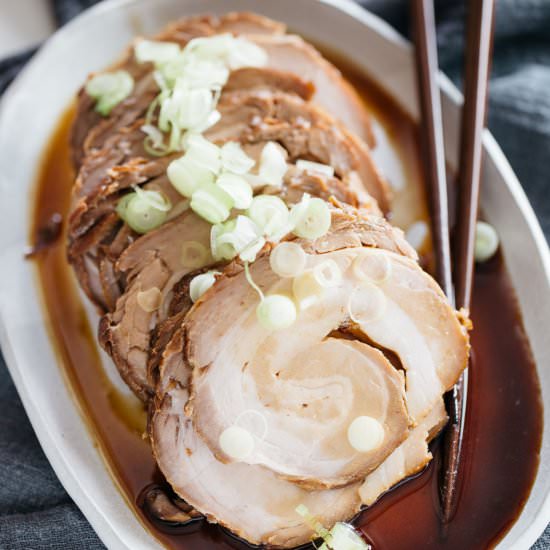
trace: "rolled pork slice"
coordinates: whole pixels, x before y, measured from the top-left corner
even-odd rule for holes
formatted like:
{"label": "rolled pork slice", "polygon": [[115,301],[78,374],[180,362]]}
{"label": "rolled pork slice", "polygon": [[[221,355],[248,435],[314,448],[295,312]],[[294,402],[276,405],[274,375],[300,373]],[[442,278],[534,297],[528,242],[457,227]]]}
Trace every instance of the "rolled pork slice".
{"label": "rolled pork slice", "polygon": [[214,263],[209,251],[210,225],[188,209],[172,221],[164,224],[157,230],[146,235],[136,242],[136,247],[131,245],[122,255],[117,265],[117,270],[126,274],[130,280],[128,286],[116,303],[115,310],[102,317],[99,329],[99,339],[102,346],[110,354],[123,378],[135,393],[145,401],[150,397],[150,388],[147,378],[147,366],[150,344],[150,334],[158,322],[166,317],[165,307],[169,302],[169,295],[174,285],[182,276],[202,266]]}
{"label": "rolled pork slice", "polygon": [[185,388],[184,376],[179,375],[179,383],[172,385],[170,391],[156,407],[149,423],[153,450],[158,464],[171,486],[184,500],[206,516],[207,520],[225,527],[250,543],[289,548],[309,542],[315,536],[310,527],[296,511],[296,506],[303,505],[324,525],[331,526],[337,521],[350,519],[359,511],[360,503],[357,483],[341,489],[309,491],[293,483],[283,480],[265,468],[241,463],[225,464],[217,460],[208,447],[193,429],[192,421],[182,413],[188,398],[188,392]]}
{"label": "rolled pork slice", "polygon": [[[252,543],[291,547],[305,542],[314,536],[309,527],[295,516],[297,504],[305,504],[327,529],[335,522],[350,519],[359,508],[354,498],[358,490],[363,504],[371,504],[396,483],[417,472],[431,459],[426,443],[441,429],[446,419],[440,392],[435,398],[433,406],[417,424],[409,427],[402,441],[396,441],[389,455],[363,479],[340,488],[318,489],[295,479],[291,481],[267,467],[249,463],[246,459],[237,461],[213,452],[208,435],[196,429],[196,414],[203,391],[201,378],[209,379],[215,387],[210,371],[218,369],[222,348],[228,364],[232,363],[239,345],[254,348],[256,327],[244,331],[246,343],[235,342],[230,326],[234,325],[241,332],[258,297],[248,294],[241,266],[234,262],[194,306],[187,300],[179,326],[162,352],[154,405],[151,410],[150,431],[154,452],[159,466],[176,493],[212,521],[221,524]],[[393,238],[367,215],[362,216],[352,209],[334,210],[331,233],[325,238],[304,244],[304,251],[322,260],[335,259],[334,254],[366,254],[367,264],[362,264],[362,272],[371,275],[365,282],[380,289],[387,284],[406,289],[413,301],[415,293],[432,292],[435,285],[416,265],[413,251],[400,242],[401,234],[383,221],[395,233]],[[323,373],[328,369],[326,357],[335,357],[331,347],[338,349],[337,366],[341,368],[343,355],[363,352],[378,357],[383,355],[373,344],[349,339],[348,326],[344,320],[342,333],[332,329],[339,323],[327,323],[326,335],[309,357],[294,363],[285,371],[286,359],[271,380],[275,386],[297,382],[290,392],[267,390],[260,407],[250,409],[247,402],[237,413],[239,425],[255,433],[255,451],[269,436],[271,421],[270,410],[279,407],[282,417],[286,413],[299,422],[303,412],[316,404],[306,394],[325,389],[330,397],[327,405],[321,400],[320,412],[337,418],[348,397],[327,384],[300,384],[300,373],[317,360],[313,372]],[[208,428],[214,430],[219,407],[228,413],[240,406],[246,390],[256,387],[254,383],[235,388],[232,381],[226,379],[226,385],[216,392]],[[306,344],[296,343],[300,339],[310,340],[312,330],[308,326],[326,322],[324,316],[310,309],[308,314],[316,318],[307,323],[297,321],[304,330],[272,334],[277,340],[277,355],[287,359],[289,351]],[[450,337],[467,355],[467,336],[439,290],[435,291],[437,298],[433,304],[436,316],[449,317],[456,333]],[[250,267],[252,276],[267,292],[280,283],[262,260],[263,256]],[[242,382],[254,367],[251,363],[241,373],[236,362],[232,374]],[[383,246],[393,242],[392,252],[363,246],[363,241]],[[277,361],[266,345],[262,347],[262,360]],[[322,312],[329,316],[337,309],[331,298]],[[328,428],[316,425],[315,435],[321,438]],[[397,367],[391,366],[394,372],[390,377],[404,375]],[[463,366],[450,362],[447,368],[460,370]],[[189,387],[195,397],[189,402]],[[346,257],[342,265],[348,265],[351,258]],[[208,363],[208,367],[202,369],[199,364]],[[379,259],[388,257],[391,264]],[[343,279],[350,277],[347,268]],[[341,387],[350,391],[342,380]],[[333,397],[342,397],[343,404]]]}
{"label": "rolled pork slice", "polygon": [[315,93],[312,99],[353,132],[371,148],[375,147],[375,140],[368,111],[355,89],[345,80],[339,70],[322,56],[313,46],[296,35],[263,35],[258,37],[248,36],[268,53],[268,66],[281,70],[301,75],[304,79],[311,81],[315,87]]}
{"label": "rolled pork slice", "polygon": [[125,287],[125,282],[116,268],[116,262],[125,249],[142,237],[122,221],[116,212],[116,206],[121,197],[128,191],[131,185],[140,185],[143,189],[158,191],[170,200],[172,207],[167,214],[167,222],[177,217],[186,206],[186,200],[177,192],[161,169],[156,172],[149,169],[151,163],[130,163],[113,171],[110,178],[111,191],[105,191],[105,197],[92,207],[83,207],[80,212],[74,211],[69,222],[69,233],[68,256],[82,288],[101,313],[113,310],[117,300]]}
{"label": "rolled pork slice", "polygon": [[[357,209],[342,204],[331,210],[331,230],[330,239],[320,239],[310,244],[315,252],[320,254],[331,250],[364,246],[388,250],[415,260],[417,256],[413,248],[409,245],[400,229],[393,227],[383,218],[376,215],[369,209]],[[170,378],[169,369],[159,376],[158,371],[163,369],[165,364],[178,364],[183,358],[182,351],[183,333],[185,329],[184,318],[192,304],[188,294],[191,274],[185,276],[174,286],[171,302],[167,309],[169,316],[155,328],[152,334],[151,350],[148,367],[150,384],[154,387],[158,383],[162,384],[169,383]],[[308,191],[310,183],[306,176],[305,180],[308,184]],[[142,257],[139,251],[135,256]]]}
{"label": "rolled pork slice", "polygon": [[179,351],[174,345],[171,356],[163,365],[162,383],[158,387],[158,397],[151,411],[149,426],[153,449],[158,465],[175,492],[198,511],[204,514],[210,522],[222,525],[250,543],[289,548],[308,542],[316,537],[311,528],[296,512],[297,505],[305,505],[313,516],[328,530],[335,522],[350,520],[359,510],[362,504],[371,505],[392,485],[419,471],[431,459],[426,442],[437,433],[446,419],[441,399],[434,409],[395,451],[361,484],[355,483],[339,489],[310,491],[298,485],[281,479],[265,468],[239,463],[223,463],[218,461],[194,430],[191,420],[183,414],[188,398],[189,370],[181,359],[181,338]]}
{"label": "rolled pork slice", "polygon": [[[73,125],[71,141],[74,166],[79,167],[85,155],[93,149],[102,147],[106,136],[126,126],[143,115],[150,103],[159,92],[152,76],[152,65],[148,63],[139,64],[134,57],[134,43],[121,56],[120,60],[111,65],[108,70],[127,70],[132,76],[136,84],[130,96],[113,109],[109,117],[105,118],[99,115],[94,109],[95,101],[87,95],[83,86],[78,95],[75,121]],[[263,35],[264,34],[281,34],[285,32],[285,25],[257,14],[246,12],[232,12],[219,17],[211,15],[203,15],[184,18],[170,25],[151,39],[162,41],[172,41],[184,46],[193,38],[204,37],[222,33]],[[308,83],[299,83],[302,89]],[[90,136],[90,131],[96,127],[94,133]]]}
{"label": "rolled pork slice", "polygon": [[375,199],[383,212],[388,212],[391,193],[388,185],[375,165],[370,151],[365,144],[350,133],[325,110],[312,103],[304,101],[297,96],[279,92],[267,93],[246,92],[229,93],[222,95],[219,106],[222,117],[220,121],[205,133],[206,137],[216,142],[229,139],[235,132],[235,128],[241,128],[241,141],[251,143],[269,140],[278,141],[288,152],[291,159],[303,158],[332,166],[337,176],[352,173],[350,180],[355,192],[359,190],[358,180],[362,185],[362,190]]}
{"label": "rolled pork slice", "polygon": [[[189,210],[157,229],[137,239],[122,252],[114,267],[114,276],[124,290],[116,302],[112,312],[108,313],[102,318],[99,331],[101,344],[113,359],[123,378],[141,399],[147,400],[153,389],[148,374],[148,359],[152,351],[151,333],[168,317],[174,285],[189,273],[208,266],[212,266],[215,262],[210,254],[210,225]],[[290,204],[300,201],[305,192],[322,197],[334,196],[357,203],[351,191],[346,189],[339,179],[318,174],[309,174],[292,166],[289,170],[282,188],[283,197]],[[157,294],[157,307],[144,309],[139,303],[145,292]],[[203,258],[184,258],[183,249],[196,250]]]}
{"label": "rolled pork slice", "polygon": [[[220,461],[231,461],[222,444],[222,434],[233,425],[248,421],[256,442],[254,449],[244,460],[248,463],[262,465],[283,477],[313,488],[342,486],[363,478],[380,464],[403,440],[410,422],[419,423],[456,380],[465,366],[468,354],[467,334],[434,280],[413,261],[387,251],[361,248],[330,249],[330,234],[324,239],[326,252],[307,254],[307,272],[332,278],[308,306],[299,309],[295,323],[288,328],[276,331],[267,330],[257,321],[256,310],[259,300],[243,272],[219,279],[186,316],[186,360],[193,367],[192,394],[186,413],[193,418],[194,426]],[[265,295],[293,296],[293,281],[274,274],[267,255],[250,265],[250,275]],[[379,445],[369,452],[359,452],[348,442],[348,428],[357,417],[372,416],[383,428],[384,436]],[[404,369],[406,389],[402,397],[397,372],[375,347],[393,352],[399,358]],[[330,337],[340,331],[351,333],[359,340],[352,344],[346,339]],[[255,417],[259,414],[264,418],[259,427]],[[218,315],[221,303],[225,314]]]}

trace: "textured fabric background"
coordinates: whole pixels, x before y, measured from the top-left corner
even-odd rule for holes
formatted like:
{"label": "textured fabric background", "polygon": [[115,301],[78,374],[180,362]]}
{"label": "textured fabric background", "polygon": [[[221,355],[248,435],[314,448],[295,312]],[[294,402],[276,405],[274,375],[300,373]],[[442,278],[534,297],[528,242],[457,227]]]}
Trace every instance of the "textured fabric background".
{"label": "textured fabric background", "polygon": [[[498,0],[497,6],[495,55],[490,93],[489,126],[499,142],[525,188],[542,224],[546,237],[550,239],[550,186],[548,172],[550,145],[550,0]],[[26,416],[6,368],[0,355],[0,402],[3,408],[0,421],[0,550],[58,550],[99,549],[103,546],[85,519],[61,486],[41,450]],[[464,11],[462,0],[436,0],[441,67],[459,84],[463,41],[462,31]],[[406,0],[364,0],[364,5],[387,20],[404,34],[408,34],[408,12]],[[60,26],[97,0],[52,0],[52,7]],[[4,90],[34,51],[28,51],[0,63],[0,93]],[[550,528],[533,548],[539,550],[550,548]]]}

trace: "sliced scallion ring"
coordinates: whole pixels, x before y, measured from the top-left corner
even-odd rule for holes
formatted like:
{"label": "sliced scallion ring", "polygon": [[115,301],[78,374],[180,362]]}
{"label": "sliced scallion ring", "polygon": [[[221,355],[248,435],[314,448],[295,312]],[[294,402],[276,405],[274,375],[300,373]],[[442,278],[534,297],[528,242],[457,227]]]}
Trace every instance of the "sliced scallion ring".
{"label": "sliced scallion ring", "polygon": [[253,435],[246,429],[236,425],[234,425],[225,429],[219,436],[219,445],[223,452],[236,462],[243,461],[254,451],[255,441]]}
{"label": "sliced scallion ring", "polygon": [[257,319],[263,327],[269,330],[279,330],[290,327],[295,322],[297,314],[296,307],[293,301],[286,296],[275,294],[264,297],[257,306],[256,311]]}
{"label": "sliced scallion ring", "polygon": [[293,227],[293,233],[302,238],[313,240],[321,237],[329,231],[331,223],[331,214],[327,203],[323,200],[319,198],[311,198],[308,194],[304,194],[301,202],[293,206],[290,215],[290,221]]}
{"label": "sliced scallion ring", "polygon": [[207,166],[197,162],[187,154],[171,162],[168,166],[167,171],[167,175],[170,182],[179,193],[187,198],[191,198],[194,192],[199,188],[214,184],[214,174]]}
{"label": "sliced scallion ring", "polygon": [[255,223],[249,217],[240,214],[236,219],[227,222],[213,226],[211,230],[211,247],[214,258],[218,260],[223,259],[230,260],[242,252],[246,250],[246,256],[254,256],[264,243],[258,241],[261,237],[261,232]]}
{"label": "sliced scallion ring", "polygon": [[190,270],[198,269],[210,263],[212,258],[207,247],[198,241],[186,241],[182,244],[181,255],[181,262],[182,266]]}
{"label": "sliced scallion ring", "polygon": [[224,223],[216,224],[212,226],[210,234],[210,246],[213,258],[217,261],[224,259],[229,260],[233,259],[236,255],[234,247],[229,243],[225,243],[219,242],[219,238],[226,232],[233,231],[236,224],[236,220],[229,220]]}
{"label": "sliced scallion ring", "polygon": [[221,148],[221,160],[224,170],[232,173],[241,175],[249,172],[255,164],[255,161],[246,154],[239,143],[235,142],[226,142]]}
{"label": "sliced scallion ring", "polygon": [[489,223],[478,221],[476,225],[475,240],[475,246],[474,253],[476,262],[484,262],[493,257],[497,250],[499,245],[499,239],[495,229]]}
{"label": "sliced scallion ring", "polygon": [[189,290],[191,299],[193,303],[197,301],[203,294],[213,286],[216,281],[216,275],[220,275],[220,272],[212,270],[202,274],[196,276],[191,280]]}
{"label": "sliced scallion ring", "polygon": [[320,550],[371,550],[371,546],[365,542],[358,532],[349,524],[341,522],[337,522],[330,531],[329,535],[319,549]]}
{"label": "sliced scallion ring", "polygon": [[132,186],[132,187],[139,198],[145,201],[152,207],[163,212],[167,212],[171,210],[172,205],[169,199],[164,195],[158,191],[152,190],[146,190],[142,189],[138,186]]}
{"label": "sliced scallion ring", "polygon": [[342,280],[342,273],[340,268],[334,260],[328,259],[316,265],[313,269],[313,273],[320,286],[324,288],[329,288],[338,286]]}
{"label": "sliced scallion ring", "polygon": [[201,217],[212,224],[219,224],[227,219],[233,206],[233,200],[225,191],[215,184],[205,184],[192,193],[190,208]]}
{"label": "sliced scallion ring", "polygon": [[244,67],[263,67],[267,64],[268,58],[267,54],[264,49],[243,37],[234,37],[228,52],[228,64],[231,70],[235,70]]}
{"label": "sliced scallion ring", "polygon": [[250,243],[239,252],[239,257],[242,261],[247,262],[251,262],[255,261],[257,255],[263,247],[266,242],[264,238],[260,236]]}
{"label": "sliced scallion ring", "polygon": [[120,218],[124,221],[126,221],[127,208],[130,201],[135,196],[135,192],[130,192],[123,196],[118,202],[116,207],[116,211]]}
{"label": "sliced scallion ring", "polygon": [[361,325],[379,320],[385,313],[387,306],[387,300],[386,296],[379,287],[365,280],[361,285],[354,289],[349,298],[347,306],[348,314],[351,320],[359,325]]}
{"label": "sliced scallion ring", "polygon": [[310,512],[308,508],[303,504],[301,504],[296,507],[295,511],[302,517],[306,520],[307,523],[316,534],[324,540],[326,541],[330,540],[330,534],[329,530],[324,527]]}
{"label": "sliced scallion ring", "polygon": [[161,131],[157,128],[151,124],[146,124],[140,127],[142,132],[146,134],[150,139],[153,146],[157,147],[161,147],[164,141],[164,137]]}
{"label": "sliced scallion ring", "polygon": [[288,168],[286,161],[286,158],[283,152],[282,147],[274,142],[268,142],[263,148],[260,157],[260,165],[258,173],[259,181],[270,186],[278,187],[282,186],[283,178]]}
{"label": "sliced scallion ring", "polygon": [[319,548],[319,550],[371,550],[371,546],[365,542],[359,534],[351,525],[341,522],[337,522],[330,531],[326,529],[318,519],[310,513],[308,509],[303,503],[296,507],[297,514],[304,518],[308,525],[318,537],[322,538],[324,542]]}
{"label": "sliced scallion ring", "polygon": [[173,89],[178,78],[180,78],[184,73],[187,64],[183,54],[183,53],[160,65],[156,65],[157,71],[161,76],[163,85],[158,87],[162,90],[164,89],[169,90]]}
{"label": "sliced scallion ring", "polygon": [[85,87],[87,94],[96,100],[96,105],[95,110],[103,116],[109,115],[112,109],[132,93],[134,85],[134,81],[131,75],[126,71],[121,70],[113,72],[97,74],[88,81]]}
{"label": "sliced scallion ring", "polygon": [[248,210],[248,215],[261,229],[268,240],[275,241],[279,240],[290,230],[288,206],[278,197],[266,195],[259,195],[254,198]]}
{"label": "sliced scallion ring", "polygon": [[250,184],[240,175],[229,173],[224,173],[219,176],[216,181],[216,184],[221,188],[232,198],[235,208],[240,209],[247,209],[251,205],[253,198],[253,193]]}
{"label": "sliced scallion ring", "polygon": [[162,293],[158,287],[152,287],[147,290],[138,292],[136,298],[138,305],[145,311],[149,313],[153,312],[159,308],[162,302]]}
{"label": "sliced scallion ring", "polygon": [[180,131],[178,120],[179,110],[179,106],[178,102],[181,98],[166,94],[160,101],[160,108],[158,116],[158,126],[162,132],[169,132],[171,129],[176,128]]}
{"label": "sliced scallion ring", "polygon": [[153,41],[142,39],[137,42],[134,47],[134,54],[138,63],[152,62],[156,65],[161,65],[172,60],[182,53],[179,44],[171,42]]}
{"label": "sliced scallion ring", "polygon": [[219,147],[205,138],[201,134],[193,133],[184,136],[184,145],[186,149],[186,156],[191,159],[197,164],[202,166],[215,174],[219,174],[221,167],[221,152]]}
{"label": "sliced scallion ring", "polygon": [[387,255],[376,250],[365,248],[360,250],[352,264],[352,271],[356,278],[361,281],[367,280],[379,284],[386,282],[392,276],[392,265]]}
{"label": "sliced scallion ring", "polygon": [[383,442],[385,436],[384,427],[377,419],[370,416],[358,416],[349,425],[347,433],[348,440],[351,446],[356,450],[363,453],[370,452],[380,447]]}
{"label": "sliced scallion ring", "polygon": [[270,254],[270,266],[274,273],[284,278],[290,278],[299,276],[305,269],[307,259],[307,255],[301,246],[292,242],[284,242],[277,245]]}
{"label": "sliced scallion ring", "polygon": [[213,110],[209,115],[201,124],[197,124],[193,129],[194,132],[200,133],[205,131],[215,125],[221,118],[221,113],[217,110]]}
{"label": "sliced scallion ring", "polygon": [[305,271],[293,279],[292,286],[293,295],[301,310],[304,310],[310,307],[317,302],[322,296],[326,288],[321,284],[314,271],[310,269]]}
{"label": "sliced scallion ring", "polygon": [[178,78],[182,78],[190,88],[206,88],[212,90],[217,88],[221,89],[226,83],[229,77],[229,70],[222,61],[210,59],[201,59],[193,57],[185,62],[181,68],[181,76]]}
{"label": "sliced scallion ring", "polygon": [[167,216],[166,212],[153,207],[149,201],[144,199],[134,192],[132,198],[128,200],[125,210],[125,215],[124,219],[129,226],[136,232],[141,234],[146,233],[160,226],[165,221]]}
{"label": "sliced scallion ring", "polygon": [[146,134],[146,138],[144,140],[144,148],[146,152],[152,156],[164,156],[169,152],[167,147],[164,143],[164,136],[160,130],[151,124],[145,124],[140,128],[142,132]]}
{"label": "sliced scallion ring", "polygon": [[[212,93],[209,89],[205,88],[199,89],[191,89],[175,90],[174,95],[178,104],[177,125],[183,129],[194,129],[197,127],[202,127],[215,107],[214,100]],[[178,96],[175,95],[179,92]]]}
{"label": "sliced scallion ring", "polygon": [[191,58],[204,60],[207,59],[223,59],[225,62],[229,48],[231,47],[234,38],[229,32],[208,37],[200,37],[190,40],[184,49],[184,56],[188,62]]}

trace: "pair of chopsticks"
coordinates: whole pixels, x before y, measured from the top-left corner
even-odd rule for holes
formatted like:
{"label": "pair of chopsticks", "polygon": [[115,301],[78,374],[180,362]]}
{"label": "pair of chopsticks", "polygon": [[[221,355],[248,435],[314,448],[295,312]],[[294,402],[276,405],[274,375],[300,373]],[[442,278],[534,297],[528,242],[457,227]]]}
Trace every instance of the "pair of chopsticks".
{"label": "pair of chopsticks", "polygon": [[[438,68],[436,34],[433,0],[411,0],[418,84],[421,105],[423,153],[425,162],[425,171],[430,197],[429,201],[436,266],[436,278],[448,298],[456,307],[469,311],[472,291],[472,280],[474,260],[475,229],[478,211],[482,152],[482,137],[486,116],[487,94],[492,47],[494,16],[494,0],[469,0],[465,57],[464,90],[458,180],[458,198],[451,259],[451,246],[441,105],[437,78]],[[456,509],[459,468],[467,400],[468,373],[467,369],[447,397],[447,407],[450,420],[443,441],[442,467],[439,483],[441,518],[445,525],[451,521]]]}

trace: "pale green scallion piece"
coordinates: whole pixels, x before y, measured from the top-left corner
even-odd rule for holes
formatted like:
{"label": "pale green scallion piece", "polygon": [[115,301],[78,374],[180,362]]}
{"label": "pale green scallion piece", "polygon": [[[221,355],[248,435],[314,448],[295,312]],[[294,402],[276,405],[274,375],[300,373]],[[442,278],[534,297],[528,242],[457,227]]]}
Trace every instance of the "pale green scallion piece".
{"label": "pale green scallion piece", "polygon": [[108,116],[113,108],[129,96],[134,88],[134,81],[131,75],[126,71],[121,70],[113,72],[97,74],[88,81],[85,88],[87,94],[96,100],[95,110],[103,116]]}
{"label": "pale green scallion piece", "polygon": [[170,202],[158,192],[154,191],[145,191],[140,189],[139,192],[133,192],[128,194],[121,199],[117,205],[116,210],[118,214],[132,229],[138,233],[143,234],[155,229],[164,223],[167,217],[167,212],[171,207]]}

